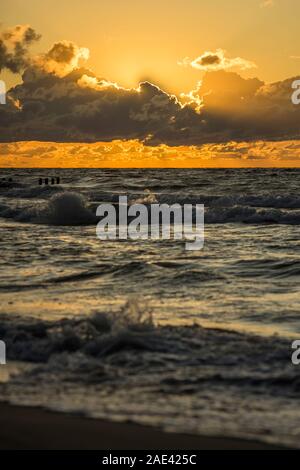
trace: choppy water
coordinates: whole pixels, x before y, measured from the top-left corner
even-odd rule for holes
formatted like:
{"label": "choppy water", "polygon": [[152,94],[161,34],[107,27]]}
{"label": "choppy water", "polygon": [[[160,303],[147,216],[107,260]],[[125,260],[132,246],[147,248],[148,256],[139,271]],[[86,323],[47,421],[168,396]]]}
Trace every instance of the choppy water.
{"label": "choppy water", "polygon": [[[300,368],[291,364],[291,340],[300,338],[300,309],[299,290],[300,268],[299,232],[300,216],[300,170],[3,170],[0,178],[13,178],[12,182],[0,182],[1,265],[0,278],[1,321],[0,339],[6,339],[10,377],[4,377],[0,392],[4,398],[20,403],[40,404],[58,409],[78,411],[91,415],[160,425],[171,430],[250,437],[299,446],[299,418]],[[95,234],[95,208],[99,202],[115,202],[120,194],[127,194],[130,201],[205,204],[205,245],[202,251],[186,251],[184,241],[99,241]],[[38,176],[61,176],[61,186],[38,186]]]}

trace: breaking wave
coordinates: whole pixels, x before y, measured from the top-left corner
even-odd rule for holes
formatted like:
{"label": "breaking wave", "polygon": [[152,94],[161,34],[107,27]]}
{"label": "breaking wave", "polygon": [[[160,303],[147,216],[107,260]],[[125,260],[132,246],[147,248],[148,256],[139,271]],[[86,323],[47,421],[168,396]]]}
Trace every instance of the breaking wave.
{"label": "breaking wave", "polygon": [[[155,194],[146,190],[142,195],[129,195],[128,200],[129,205],[136,203],[142,203],[149,207],[152,203],[182,204],[205,204],[205,223],[210,224],[240,223],[249,224],[277,224],[300,225],[300,198],[295,196],[281,196],[265,195],[261,196],[242,195],[224,196],[202,195],[197,196],[193,195],[171,194]],[[20,222],[55,225],[83,225],[96,224],[99,219],[96,216],[96,208],[99,203],[93,202],[88,205],[85,196],[75,191],[67,191],[60,187],[43,186],[45,187],[14,188],[10,190],[9,197],[28,199],[46,199],[45,203],[36,201],[33,205],[15,204],[6,204],[0,203],[0,217],[11,218]],[[117,205],[118,195],[101,193],[101,202],[110,202]],[[93,200],[92,192],[88,199]]]}
{"label": "breaking wave", "polygon": [[46,202],[28,208],[20,207],[11,207],[3,205],[0,205],[0,217],[13,218],[15,221],[41,224],[58,225],[87,225],[97,223],[97,218],[89,209],[83,196],[78,193],[72,192],[60,192],[55,194]]}
{"label": "breaking wave", "polygon": [[[186,365],[216,365],[221,368],[220,373],[225,378],[228,373],[232,377],[233,366],[251,368],[255,365],[257,377],[262,373],[261,378],[266,382],[269,373],[272,378],[278,374],[282,367],[288,371],[296,373],[298,369],[290,367],[290,346],[288,340],[274,336],[268,338],[225,330],[203,328],[198,323],[190,326],[155,325],[152,315],[152,307],[132,296],[117,313],[97,313],[87,317],[65,318],[55,321],[42,320],[41,319],[1,314],[0,337],[6,342],[9,359],[39,363],[48,363],[52,356],[68,353],[79,353],[99,359],[114,355],[120,355],[123,359],[123,366],[127,366],[125,352],[150,352],[160,355],[166,362],[177,363],[184,361]],[[270,364],[274,359],[274,367],[264,371],[264,362]],[[300,377],[297,373],[297,383],[300,390]],[[135,357],[139,363],[143,364],[143,359]],[[147,367],[147,360],[143,365]],[[129,362],[133,359],[128,356]],[[235,373],[239,375],[238,368]]]}
{"label": "breaking wave", "polygon": [[[122,420],[131,419],[139,423],[157,425],[179,432],[187,432],[255,438],[299,446],[299,434],[295,425],[299,417],[296,406],[300,390],[299,368],[291,366],[290,358],[291,352],[289,340],[277,337],[262,337],[230,331],[204,328],[196,324],[188,326],[154,325],[150,308],[131,298],[118,313],[104,314],[97,313],[91,316],[51,321],[1,315],[0,335],[6,342],[9,362],[18,360],[19,372],[15,371],[8,381],[0,386],[0,395],[13,403],[39,406],[66,411],[79,412],[92,417]],[[266,432],[266,425],[270,426],[270,431]]]}
{"label": "breaking wave", "polygon": [[[40,205],[35,207],[25,208],[11,207],[1,204],[0,207],[0,217],[7,218],[11,218],[19,222],[23,222],[54,225],[85,225],[96,224],[98,219],[91,210],[87,206],[83,197],[76,193],[65,193],[54,195],[46,205]],[[237,206],[233,207],[208,207],[205,211],[205,223],[210,224],[240,223],[249,224],[275,224],[296,225],[300,225],[300,210],[294,210],[267,209],[250,207]]]}

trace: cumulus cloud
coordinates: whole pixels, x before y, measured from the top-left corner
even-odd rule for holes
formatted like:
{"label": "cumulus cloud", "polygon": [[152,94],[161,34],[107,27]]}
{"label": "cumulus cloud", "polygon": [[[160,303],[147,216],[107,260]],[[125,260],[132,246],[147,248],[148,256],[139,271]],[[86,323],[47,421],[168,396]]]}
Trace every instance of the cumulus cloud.
{"label": "cumulus cloud", "polygon": [[227,140],[283,139],[288,138],[300,138],[300,106],[296,106],[291,102],[292,84],[296,77],[274,83],[267,84],[257,79],[245,79],[233,72],[218,71],[207,73],[198,88],[194,92],[196,107],[200,98],[202,102],[200,115],[206,123],[206,137],[210,138],[213,133],[216,139]]}
{"label": "cumulus cloud", "polygon": [[19,73],[25,69],[30,63],[30,58],[28,54],[28,49],[30,45],[39,40],[41,36],[32,28],[28,25],[17,25],[15,27],[2,31],[0,35],[0,71],[7,69],[14,73]]}
{"label": "cumulus cloud", "polygon": [[222,49],[218,49],[215,51],[207,51],[198,57],[194,59],[190,59],[189,57],[184,58],[183,60],[178,62],[179,65],[186,66],[190,66],[196,69],[203,71],[213,71],[230,69],[234,68],[242,70],[250,69],[256,67],[255,63],[240,57],[230,58],[225,56],[226,52]]}
{"label": "cumulus cloud", "polygon": [[11,90],[9,94],[12,100],[21,102],[21,109],[12,106],[0,108],[0,125],[6,126],[6,131],[1,134],[1,140],[29,140],[88,141],[122,139],[134,139],[163,141],[164,139],[175,142],[188,138],[190,133],[196,131],[199,118],[194,109],[182,106],[176,97],[167,93],[149,82],[142,82],[137,88],[127,89],[105,80],[97,78],[93,73],[86,69],[76,69],[62,77],[32,68],[23,73],[23,83]]}
{"label": "cumulus cloud", "polygon": [[25,141],[88,142],[123,140],[137,140],[150,146],[165,144],[170,146],[187,145],[200,145],[205,143],[250,140],[300,139],[300,106],[293,105],[291,101],[292,90],[291,86],[296,77],[271,84],[266,84],[257,78],[249,79],[242,78],[238,73],[219,69],[220,62],[224,61],[224,55],[204,55],[202,67],[215,66],[215,68],[206,72],[195,89],[178,98],[148,81],[142,82],[135,88],[125,88],[102,77],[98,77],[88,69],[79,66],[81,60],[88,58],[88,51],[68,41],[62,41],[57,43],[46,53],[32,60],[22,75],[23,81],[7,93],[7,106],[0,106],[0,141],[5,142]]}
{"label": "cumulus cloud", "polygon": [[71,41],[62,41],[55,43],[47,53],[36,58],[36,66],[38,66],[45,70],[48,73],[53,73],[59,76],[64,76],[68,73],[79,66],[80,60],[86,61],[89,57],[89,49],[83,47],[79,47]]}

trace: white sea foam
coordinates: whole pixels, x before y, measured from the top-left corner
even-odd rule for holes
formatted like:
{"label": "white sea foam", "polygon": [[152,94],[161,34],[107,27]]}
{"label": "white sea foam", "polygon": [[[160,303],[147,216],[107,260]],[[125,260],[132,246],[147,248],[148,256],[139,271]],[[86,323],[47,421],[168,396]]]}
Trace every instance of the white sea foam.
{"label": "white sea foam", "polygon": [[296,423],[300,416],[297,405],[300,385],[300,369],[292,366],[290,360],[290,345],[288,341],[277,337],[266,338],[222,330],[206,329],[199,326],[154,326],[149,308],[132,299],[116,314],[96,314],[92,316],[48,322],[31,318],[14,317],[2,315],[0,333],[7,343],[8,362],[14,360],[31,362],[33,366],[19,369],[0,389],[1,397],[14,403],[40,405],[59,410],[80,412],[89,416],[123,420],[130,419],[140,423],[159,425],[171,430],[256,438],[298,446],[300,434]]}
{"label": "white sea foam", "polygon": [[[144,205],[152,204],[153,200],[163,203],[173,204],[177,201],[181,204],[195,204],[196,202],[205,204],[205,224],[239,223],[256,224],[277,224],[300,225],[300,210],[294,209],[300,206],[299,198],[278,197],[256,198],[242,196],[231,198],[221,198],[202,196],[198,199],[191,197],[180,198],[163,196],[153,199],[154,195],[147,195],[143,198],[132,199],[131,203],[142,200]],[[0,217],[11,218],[17,221],[54,225],[85,225],[96,224],[98,220],[95,214],[96,204],[89,204],[81,193],[64,191],[53,194],[46,191],[46,194],[51,196],[44,203],[38,202],[33,205],[26,206],[5,202],[0,205]]]}

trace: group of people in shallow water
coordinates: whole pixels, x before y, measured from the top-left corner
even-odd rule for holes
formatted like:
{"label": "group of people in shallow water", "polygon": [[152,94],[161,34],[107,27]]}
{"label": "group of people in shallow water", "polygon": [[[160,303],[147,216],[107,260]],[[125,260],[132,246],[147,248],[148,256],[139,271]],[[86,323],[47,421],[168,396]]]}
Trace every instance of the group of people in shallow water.
{"label": "group of people in shallow water", "polygon": [[39,185],[45,184],[46,185],[50,184],[52,185],[56,184],[60,184],[60,177],[54,177],[50,178],[39,178]]}

